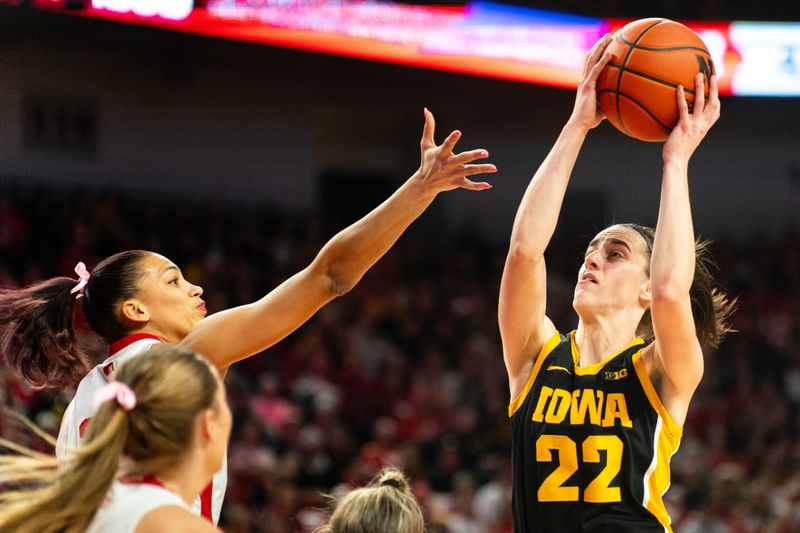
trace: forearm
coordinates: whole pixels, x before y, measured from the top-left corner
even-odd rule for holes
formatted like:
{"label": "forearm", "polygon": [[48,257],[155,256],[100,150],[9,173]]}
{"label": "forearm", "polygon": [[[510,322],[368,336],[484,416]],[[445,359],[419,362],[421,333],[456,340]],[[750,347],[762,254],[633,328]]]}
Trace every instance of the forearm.
{"label": "forearm", "polygon": [[282,283],[258,301],[213,314],[198,323],[181,343],[187,347],[205,355],[221,370],[244,358],[264,350],[284,338],[305,322],[325,304],[350,290],[370,267],[387,251],[409,225],[420,215],[436,196],[436,191],[422,184],[415,174],[388,199],[360,220],[335,235],[322,249],[310,265]]}
{"label": "forearm", "polygon": [[311,267],[323,269],[331,279],[332,289],[335,294],[343,294],[353,287],[369,268],[374,264],[386,253],[413,221],[417,219],[433,201],[437,192],[425,185],[416,173],[410,178],[389,198],[361,219],[338,233],[324,246]]}
{"label": "forearm", "polygon": [[581,147],[588,132],[586,128],[571,123],[567,123],[550,152],[535,174],[526,190],[515,219],[511,237],[511,248],[525,253],[530,256],[542,256],[554,232],[567,186]]}
{"label": "forearm", "polygon": [[694,275],[695,255],[695,241],[689,196],[687,171],[688,161],[678,158],[665,159],[659,211],[651,261],[651,281],[654,298],[662,294],[677,295],[688,295]]}

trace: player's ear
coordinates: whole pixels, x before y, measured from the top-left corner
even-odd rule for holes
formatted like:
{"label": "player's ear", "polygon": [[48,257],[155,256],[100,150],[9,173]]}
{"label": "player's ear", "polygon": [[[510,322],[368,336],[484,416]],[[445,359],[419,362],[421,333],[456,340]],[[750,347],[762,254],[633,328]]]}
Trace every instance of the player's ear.
{"label": "player's ear", "polygon": [[649,308],[652,301],[651,286],[650,280],[645,281],[640,287],[639,300],[645,308]]}
{"label": "player's ear", "polygon": [[148,309],[140,300],[134,299],[129,299],[122,302],[120,309],[120,314],[123,322],[135,329],[145,326],[150,319],[150,315]]}
{"label": "player's ear", "polygon": [[218,434],[222,430],[218,412],[213,407],[204,410],[198,414],[198,429],[204,441],[211,441],[215,440]]}

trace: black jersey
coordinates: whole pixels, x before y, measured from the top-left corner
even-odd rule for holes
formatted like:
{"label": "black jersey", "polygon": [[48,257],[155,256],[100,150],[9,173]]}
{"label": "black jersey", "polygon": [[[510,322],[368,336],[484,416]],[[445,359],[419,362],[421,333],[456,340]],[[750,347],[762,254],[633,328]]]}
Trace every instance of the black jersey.
{"label": "black jersey", "polygon": [[523,391],[509,406],[513,437],[513,512],[516,533],[551,532],[672,532],[662,498],[669,485],[669,461],[678,448],[682,431],[663,406],[648,376],[641,355],[645,340],[637,339],[620,352],[588,367],[577,367],[577,351],[573,332],[568,335],[555,334],[543,347]]}

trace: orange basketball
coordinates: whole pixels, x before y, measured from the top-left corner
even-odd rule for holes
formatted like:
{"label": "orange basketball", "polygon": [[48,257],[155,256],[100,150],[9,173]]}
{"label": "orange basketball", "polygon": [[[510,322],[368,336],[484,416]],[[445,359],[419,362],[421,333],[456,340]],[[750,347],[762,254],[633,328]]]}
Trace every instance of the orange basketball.
{"label": "orange basketball", "polygon": [[691,110],[695,91],[694,77],[699,71],[705,74],[704,93],[708,95],[708,79],[715,71],[709,52],[699,36],[682,24],[667,19],[649,18],[631,22],[615,33],[607,49],[613,54],[611,59],[600,75],[597,84],[597,96],[601,110],[615,127],[629,136],[646,141],[664,141],[680,119],[676,100],[677,85],[683,85],[686,99]]}

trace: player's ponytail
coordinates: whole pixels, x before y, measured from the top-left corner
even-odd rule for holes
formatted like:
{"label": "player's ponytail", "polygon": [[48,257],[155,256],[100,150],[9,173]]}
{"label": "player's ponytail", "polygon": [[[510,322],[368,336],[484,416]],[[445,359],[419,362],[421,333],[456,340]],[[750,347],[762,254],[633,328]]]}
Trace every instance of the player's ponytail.
{"label": "player's ponytail", "polygon": [[[725,335],[732,330],[729,324],[729,319],[736,306],[736,300],[730,298],[723,292],[716,287],[713,271],[717,268],[709,249],[710,241],[704,240],[697,240],[695,246],[695,268],[693,281],[690,290],[690,298],[697,337],[703,349],[717,347]],[[648,255],[652,254],[655,232],[654,228],[629,223],[620,225],[637,231],[644,239],[648,249]],[[637,329],[637,335],[649,341],[654,340],[654,335],[651,314],[648,309],[643,317]]]}
{"label": "player's ponytail", "polygon": [[0,290],[0,352],[7,366],[37,387],[51,387],[62,388],[75,382],[85,375],[89,367],[88,360],[78,347],[72,324],[76,295],[70,292],[76,285],[76,280],[65,277],[57,277],[20,289]]}
{"label": "player's ponytail", "polygon": [[[118,406],[109,406],[101,409],[92,425],[99,428],[98,432],[86,440],[78,452],[62,465],[56,458],[17,447],[13,448],[24,455],[0,455],[0,481],[7,486],[21,483],[21,489],[4,491],[0,497],[0,531],[34,531],[44,533],[77,533],[85,531],[108,491],[117,473],[121,456],[128,437],[128,412]],[[6,441],[1,441],[6,447],[13,447]]]}
{"label": "player's ponytail", "polygon": [[[185,349],[167,345],[159,345],[121,365],[114,374],[116,386],[125,393],[122,398],[115,393],[102,404],[89,425],[83,443],[61,463],[54,457],[27,450],[0,438],[0,443],[23,455],[0,455],[0,485],[11,488],[0,493],[0,531],[26,531],[41,533],[78,533],[86,531],[121,468],[120,459],[124,456],[127,460],[122,466],[122,476],[134,480],[158,475],[175,466],[185,457],[193,442],[198,415],[201,411],[214,407],[218,384],[211,366],[206,360]],[[179,381],[182,387],[174,386]]]}
{"label": "player's ponytail", "polygon": [[317,529],[314,533],[346,533],[354,531],[377,531],[389,533],[423,533],[425,528],[423,514],[411,491],[409,481],[399,469],[389,467],[384,469],[365,487],[353,490],[345,495],[336,505],[329,523]]}
{"label": "player's ponytail", "polygon": [[73,314],[77,300],[81,301],[84,313],[91,328],[109,343],[123,337],[127,332],[119,320],[114,306],[121,301],[135,296],[138,291],[138,281],[141,275],[140,262],[149,252],[137,250],[123,252],[109,257],[95,267],[85,284],[75,291],[80,281],[66,277],[52,278],[21,289],[0,289],[0,352],[8,367],[37,387],[64,388],[77,382],[86,374],[90,366],[87,356],[79,348],[73,326]]}

